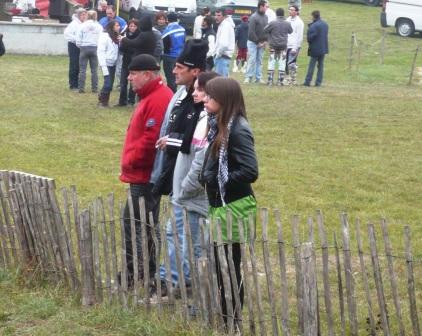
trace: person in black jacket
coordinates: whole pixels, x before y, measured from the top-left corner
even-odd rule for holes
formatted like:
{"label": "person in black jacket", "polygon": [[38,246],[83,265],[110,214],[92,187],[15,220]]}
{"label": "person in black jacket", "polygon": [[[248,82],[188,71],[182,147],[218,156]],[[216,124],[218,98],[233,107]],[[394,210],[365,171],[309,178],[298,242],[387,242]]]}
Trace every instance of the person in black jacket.
{"label": "person in black jacket", "polygon": [[[133,57],[134,52],[134,48],[128,48],[126,44],[120,46],[120,51],[123,55],[121,73],[120,90],[119,103],[115,106],[126,106],[129,102],[129,104],[134,105],[135,101],[135,93],[130,86],[128,93],[128,78],[129,72],[128,67]],[[139,21],[136,19],[131,19],[128,24],[128,29],[126,35],[126,39],[133,40],[137,38],[139,34]]]}
{"label": "person in black jacket", "polygon": [[236,72],[240,70],[244,71],[247,69],[244,67],[247,60],[247,51],[248,53],[247,45],[249,25],[248,20],[250,19],[246,15],[241,18],[242,22],[236,27],[235,34],[235,40],[238,51],[237,52],[236,62],[233,68],[233,72]]}
{"label": "person in black jacket", "polygon": [[315,86],[321,86],[323,78],[324,64],[324,59],[326,54],[328,54],[328,24],[320,18],[320,12],[316,10],[312,12],[313,22],[309,24],[309,27],[307,33],[307,38],[309,46],[308,52],[308,56],[310,56],[310,62],[309,62],[307,74],[305,79],[304,86],[310,86],[312,79],[316,63],[318,69],[317,73],[317,77],[315,82]]}
{"label": "person in black jacket", "polygon": [[140,32],[135,39],[123,38],[121,41],[121,47],[123,50],[127,50],[131,49],[133,52],[133,56],[136,56],[140,54],[148,54],[154,56],[154,52],[156,47],[156,37],[152,29],[152,18],[149,16],[142,16],[139,21],[139,28]]}
{"label": "person in black jacket", "polygon": [[[256,216],[256,202],[251,185],[258,178],[258,166],[254,146],[254,141],[251,129],[247,121],[244,100],[239,83],[232,78],[217,77],[206,84],[205,90],[207,95],[203,105],[208,112],[209,127],[208,140],[209,145],[199,179],[206,189],[209,203],[209,215],[212,223],[220,222],[224,246],[227,254],[227,243],[231,243],[238,288],[230,288],[231,292],[238,289],[241,302],[243,305],[243,287],[240,269],[241,259],[240,249],[241,233],[239,229],[239,220],[244,220],[243,231],[248,235],[248,218],[250,214]],[[223,316],[231,313],[231,307],[227,307],[224,294],[227,289],[223,285],[221,269],[217,260],[216,269],[222,304]],[[227,239],[226,213],[229,208],[232,213],[232,239]],[[215,229],[213,226],[214,248],[217,250]],[[233,307],[234,316],[238,316],[233,295]]]}
{"label": "person in black jacket", "polygon": [[5,47],[3,41],[3,34],[0,33],[0,56],[3,56],[5,53],[6,52]]}

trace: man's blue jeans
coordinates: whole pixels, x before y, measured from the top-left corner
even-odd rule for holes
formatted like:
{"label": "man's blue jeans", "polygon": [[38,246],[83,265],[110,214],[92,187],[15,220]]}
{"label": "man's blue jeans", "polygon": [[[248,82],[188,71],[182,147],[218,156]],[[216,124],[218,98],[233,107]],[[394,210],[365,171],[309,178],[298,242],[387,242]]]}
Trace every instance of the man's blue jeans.
{"label": "man's blue jeans", "polygon": [[308,67],[308,69],[304,84],[306,85],[310,85],[311,83],[315,67],[316,64],[317,66],[317,75],[315,83],[316,87],[321,85],[323,80],[324,62],[324,58],[325,54],[317,57],[310,57],[310,61]]}
{"label": "man's blue jeans", "polygon": [[248,53],[248,57],[247,68],[245,76],[246,79],[253,79],[254,76],[257,81],[261,80],[262,74],[262,63],[264,52],[264,48],[262,47],[258,47],[258,45],[257,44],[253,42],[248,40],[247,43]]}
{"label": "man's blue jeans", "polygon": [[231,59],[227,57],[215,57],[214,62],[214,71],[222,76],[227,77],[228,77],[230,64]]}
{"label": "man's blue jeans", "polygon": [[[182,262],[184,276],[186,284],[190,284],[191,280],[189,262],[188,255],[189,257],[188,243],[184,229],[183,216],[183,208],[174,205],[173,209],[176,225],[177,234],[180,248],[179,255]],[[176,261],[176,251],[171,220],[169,220],[166,226],[166,230],[167,252],[170,260],[171,278],[174,285],[177,285],[179,280],[178,271]],[[187,213],[191,231],[194,259],[197,260],[201,255],[200,224],[200,219],[205,217],[196,212],[188,211]],[[166,280],[166,270],[163,264],[160,268],[160,276],[161,280]],[[166,254],[166,251],[162,252]]]}

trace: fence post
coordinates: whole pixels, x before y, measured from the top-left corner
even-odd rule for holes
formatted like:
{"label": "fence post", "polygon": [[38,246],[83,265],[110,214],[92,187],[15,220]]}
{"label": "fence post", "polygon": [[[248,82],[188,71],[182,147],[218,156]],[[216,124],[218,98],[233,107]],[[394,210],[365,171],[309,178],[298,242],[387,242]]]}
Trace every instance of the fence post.
{"label": "fence post", "polygon": [[409,301],[413,331],[414,336],[421,336],[421,333],[418,318],[418,312],[416,304],[415,287],[414,277],[413,270],[413,261],[411,245],[410,232],[410,227],[406,225],[404,229],[405,237],[405,244],[407,269],[408,283],[408,289]]}
{"label": "fence post", "polygon": [[339,249],[337,240],[337,236],[335,232],[334,233],[334,245],[335,249],[336,265],[337,276],[338,286],[339,308],[340,309],[341,331],[341,335],[345,335],[345,325],[344,306],[343,283],[342,281],[341,270],[341,265],[339,253]]}
{"label": "fence post", "polygon": [[353,50],[355,42],[355,33],[353,32],[352,31],[351,40],[349,55],[349,71],[351,71],[353,59]]}
{"label": "fence post", "polygon": [[313,255],[313,246],[311,242],[306,242],[301,247],[301,263],[303,291],[303,319],[304,329],[303,336],[313,336],[318,335],[318,314],[317,291],[316,268]]}
{"label": "fence post", "polygon": [[414,56],[410,73],[409,77],[408,86],[411,86],[414,74],[415,66],[416,66],[416,62],[420,48],[419,46],[418,46],[415,51],[415,52]]}
{"label": "fence post", "polygon": [[80,224],[80,229],[81,237],[80,235],[81,261],[82,297],[82,306],[90,306],[96,303],[95,290],[95,278],[94,273],[93,254],[92,237],[90,221],[90,215],[88,210],[84,210],[80,216],[79,222]]}

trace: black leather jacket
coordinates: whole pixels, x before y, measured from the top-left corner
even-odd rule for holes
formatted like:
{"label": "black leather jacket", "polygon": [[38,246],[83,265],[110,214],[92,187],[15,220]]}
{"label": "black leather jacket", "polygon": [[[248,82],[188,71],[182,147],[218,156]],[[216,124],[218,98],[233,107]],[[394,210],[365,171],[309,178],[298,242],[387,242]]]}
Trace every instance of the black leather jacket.
{"label": "black leather jacket", "polygon": [[[258,177],[258,166],[254,146],[254,141],[252,132],[246,119],[242,117],[238,117],[234,121],[229,137],[228,146],[228,166],[229,178],[226,187],[225,202],[229,203],[242,198],[253,194],[251,183],[255,182]],[[218,156],[216,159],[211,152],[212,143],[210,143],[204,160],[204,164],[199,179],[201,184],[205,186],[210,206],[214,207],[218,207],[222,206],[221,198],[217,180],[218,168]]]}

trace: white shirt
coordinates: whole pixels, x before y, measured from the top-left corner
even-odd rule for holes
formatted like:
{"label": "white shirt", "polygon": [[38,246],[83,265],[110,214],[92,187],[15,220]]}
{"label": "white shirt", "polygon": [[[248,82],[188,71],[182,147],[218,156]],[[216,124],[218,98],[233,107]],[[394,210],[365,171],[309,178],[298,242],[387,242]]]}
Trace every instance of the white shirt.
{"label": "white shirt", "polygon": [[79,47],[93,46],[95,47],[97,46],[100,34],[103,32],[103,27],[96,21],[91,20],[87,20],[79,26],[77,33],[76,45]]}
{"label": "white shirt", "polygon": [[67,42],[76,43],[78,29],[82,23],[79,19],[75,13],[72,18],[72,20],[65,29],[64,32],[64,37]]}
{"label": "white shirt", "polygon": [[285,20],[287,21],[291,24],[293,31],[292,33],[288,35],[288,39],[287,48],[289,49],[293,49],[297,51],[300,48],[303,41],[304,27],[304,23],[300,17],[296,16],[297,17],[289,17]]}
{"label": "white shirt", "polygon": [[194,22],[193,33],[193,38],[196,39],[201,39],[202,34],[201,27],[202,29],[202,24],[204,16],[200,15],[199,15],[195,18]]}
{"label": "white shirt", "polygon": [[98,42],[97,51],[98,63],[100,67],[111,66],[116,65],[118,54],[119,47],[118,44],[114,43],[107,32],[101,32]]}

